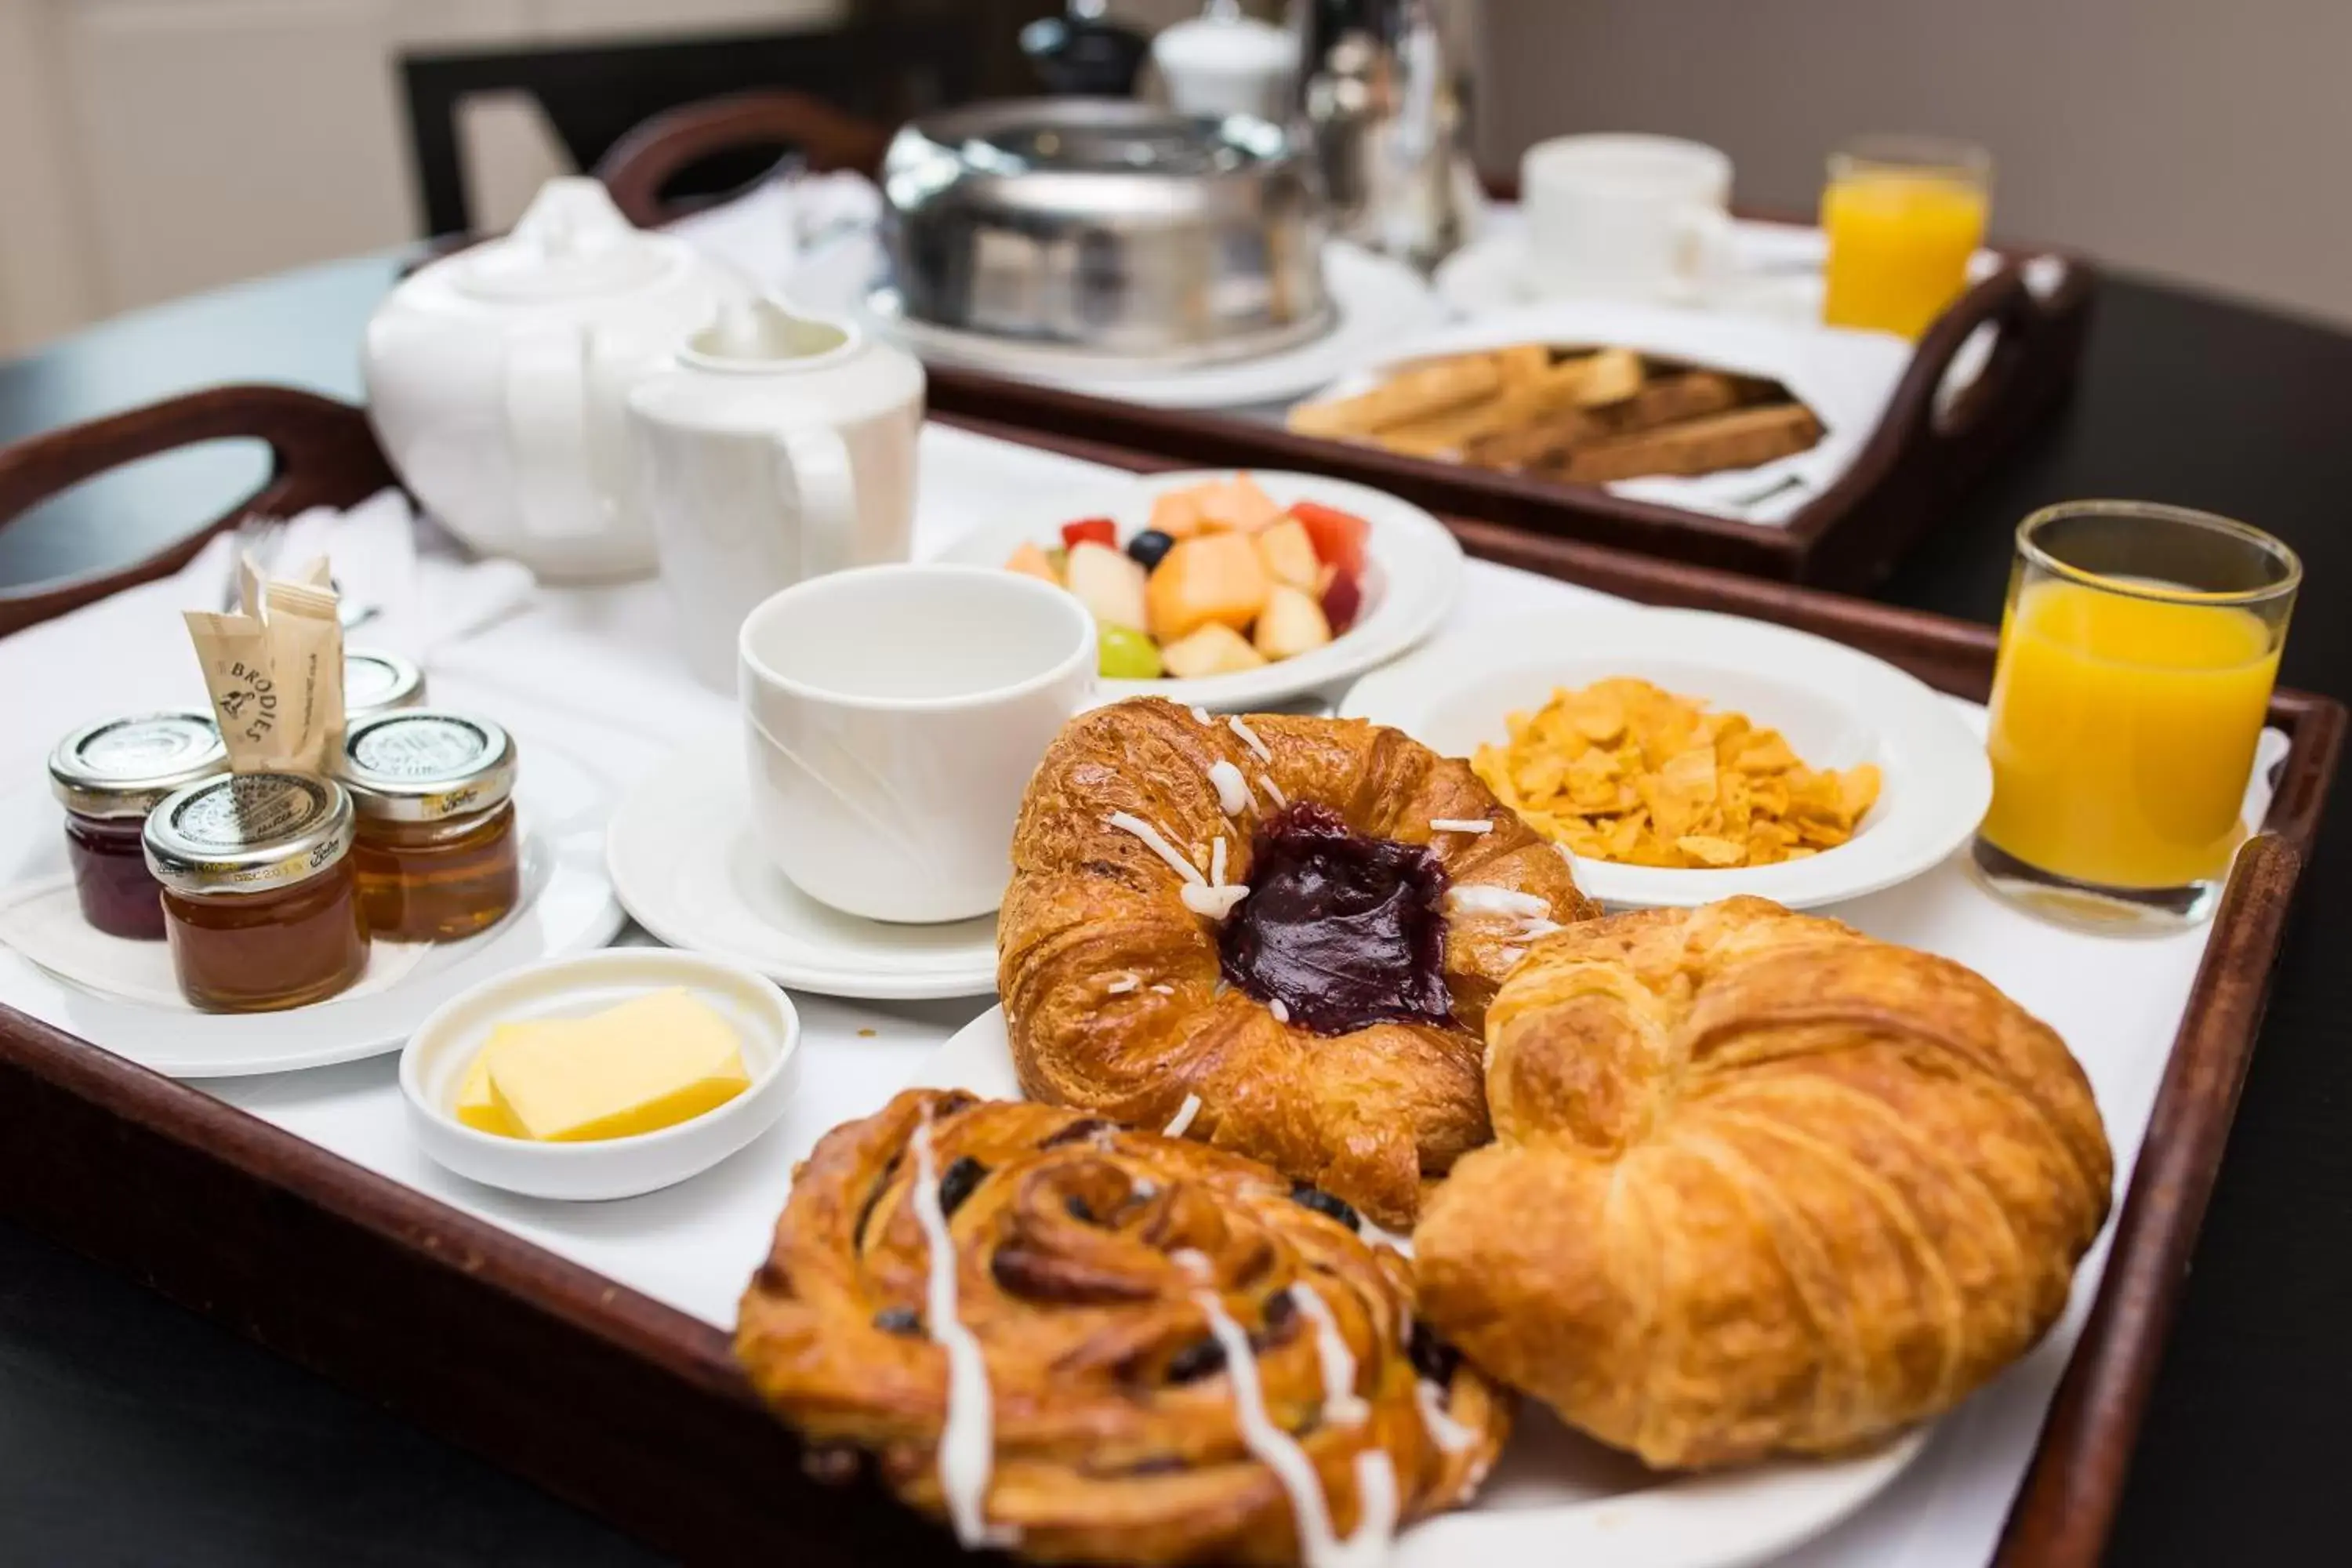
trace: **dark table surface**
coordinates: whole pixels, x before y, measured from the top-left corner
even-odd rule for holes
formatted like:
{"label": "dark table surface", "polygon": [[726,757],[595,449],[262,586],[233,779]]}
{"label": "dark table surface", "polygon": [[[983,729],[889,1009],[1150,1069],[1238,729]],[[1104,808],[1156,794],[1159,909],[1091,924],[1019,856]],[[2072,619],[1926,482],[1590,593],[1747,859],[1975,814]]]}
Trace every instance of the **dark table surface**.
{"label": "dark table surface", "polygon": [[[35,1564],[581,1564],[652,1561],[595,1521],[121,1279],[0,1223],[0,1561]],[[2341,1514],[2352,1368],[2352,968],[2331,951],[2352,913],[2352,820],[2336,820],[2312,867],[2109,1555],[2114,1564],[2284,1565],[2347,1561]],[[2309,577],[2282,679],[2338,696],[2352,694],[2352,623],[2334,597],[2352,578],[2352,337],[2150,285],[2109,281],[2077,400],[1906,563],[1879,595],[1890,602],[1989,622],[1999,616],[2015,521],[2041,503],[2097,495],[2155,499],[2225,511],[2275,531],[2303,553]],[[0,441],[229,379],[277,381],[356,398],[358,331],[394,271],[379,258],[322,267],[122,319],[0,370]],[[234,450],[168,458],[85,487],[0,533],[0,586],[127,561],[227,506],[259,476],[257,455]]]}

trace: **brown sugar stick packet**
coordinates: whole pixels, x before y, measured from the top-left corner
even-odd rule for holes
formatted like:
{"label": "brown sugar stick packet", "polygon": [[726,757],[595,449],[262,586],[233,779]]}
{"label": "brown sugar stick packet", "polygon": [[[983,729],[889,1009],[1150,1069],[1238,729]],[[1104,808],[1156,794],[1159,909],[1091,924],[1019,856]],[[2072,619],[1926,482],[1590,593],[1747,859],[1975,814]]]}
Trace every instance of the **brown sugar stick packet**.
{"label": "brown sugar stick packet", "polygon": [[343,722],[341,628],[324,557],[314,561],[292,580],[270,580],[248,554],[239,565],[240,611],[231,614],[191,612],[185,616],[233,771],[326,773],[340,746]]}

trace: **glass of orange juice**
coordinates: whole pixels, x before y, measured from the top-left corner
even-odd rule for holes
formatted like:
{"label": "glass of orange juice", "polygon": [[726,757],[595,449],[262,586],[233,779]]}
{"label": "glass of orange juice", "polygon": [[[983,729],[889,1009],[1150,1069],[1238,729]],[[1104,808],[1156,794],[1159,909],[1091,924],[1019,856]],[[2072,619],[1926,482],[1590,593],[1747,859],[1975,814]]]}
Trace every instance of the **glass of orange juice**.
{"label": "glass of orange juice", "polygon": [[1983,239],[1990,203],[1991,159],[1981,147],[1936,138],[1881,136],[1860,139],[1832,154],[1820,218],[1828,239],[1823,320],[1829,325],[1886,331],[1915,340],[1966,290],[1969,262]]}
{"label": "glass of orange juice", "polygon": [[2172,929],[2209,916],[2246,830],[2242,810],[2302,569],[2289,548],[2259,530],[2210,513],[2147,503],[2089,500],[2043,509],[2021,524],[1987,726],[1994,795],[1973,847],[1975,869],[1995,889],[2068,923],[2105,929]]}

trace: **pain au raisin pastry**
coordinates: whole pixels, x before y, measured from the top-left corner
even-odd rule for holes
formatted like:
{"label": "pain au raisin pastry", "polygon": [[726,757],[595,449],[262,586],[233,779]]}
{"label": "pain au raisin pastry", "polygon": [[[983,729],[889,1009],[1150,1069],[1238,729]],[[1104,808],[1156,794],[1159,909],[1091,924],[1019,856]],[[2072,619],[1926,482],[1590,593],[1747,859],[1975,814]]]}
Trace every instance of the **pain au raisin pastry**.
{"label": "pain au raisin pastry", "polygon": [[1465,764],[1365,721],[1271,715],[1222,718],[1151,699],[1103,707],[1071,722],[1050,748],[1029,788],[1013,838],[1014,874],[1000,919],[999,981],[1014,1060],[1028,1097],[1181,1132],[1252,1156],[1343,1197],[1388,1227],[1410,1225],[1424,1183],[1488,1137],[1477,1032],[1494,990],[1533,938],[1598,911],[1578,892],[1565,858],[1498,803]]}
{"label": "pain au raisin pastry", "polygon": [[1508,1420],[1498,1391],[1413,1322],[1405,1260],[1354,1235],[1354,1215],[1256,1163],[1057,1108],[912,1089],[875,1116],[829,1132],[797,1177],[767,1259],[742,1300],[735,1345],[759,1393],[815,1444],[865,1449],[905,1500],[951,1523],[966,1545],[1000,1544],[1036,1561],[1277,1564],[1371,1561],[1389,1530],[1466,1499],[1500,1447]]}
{"label": "pain au raisin pastry", "polygon": [[1662,1468],[1727,1466],[1778,1453],[1835,1454],[1951,1407],[2035,1342],[2064,1308],[2074,1267],[2105,1221],[2112,1159],[2086,1079],[2056,1035],[1971,971],[1751,897],[1704,908],[1622,915],[1567,930],[1536,945],[1487,1012],[1488,1090],[1498,1142],[1465,1159],[1428,1206],[1414,1237],[1423,1311],[1489,1371],[1542,1398],[1571,1424]]}

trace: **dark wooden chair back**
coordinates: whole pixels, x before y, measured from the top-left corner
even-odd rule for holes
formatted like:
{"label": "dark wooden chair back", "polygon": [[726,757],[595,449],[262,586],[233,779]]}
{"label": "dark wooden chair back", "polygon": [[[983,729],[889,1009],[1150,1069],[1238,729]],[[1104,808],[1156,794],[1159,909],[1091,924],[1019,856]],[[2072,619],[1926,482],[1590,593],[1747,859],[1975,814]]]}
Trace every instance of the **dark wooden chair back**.
{"label": "dark wooden chair back", "polygon": [[168,575],[193,559],[207,540],[249,516],[288,516],[320,504],[345,509],[396,482],[361,410],[332,399],[289,388],[249,385],[207,389],[0,447],[0,527],[69,487],[130,462],[200,442],[238,438],[257,438],[270,448],[271,472],[260,489],[176,543],[116,570],[0,594],[0,637],[131,587]]}
{"label": "dark wooden chair back", "polygon": [[652,227],[680,215],[681,207],[667,195],[688,171],[757,150],[796,152],[808,168],[820,172],[845,170],[877,174],[892,134],[889,127],[853,116],[813,94],[788,90],[771,90],[730,95],[663,111],[627,132],[597,163],[593,172],[611,192],[621,211],[639,227]]}

